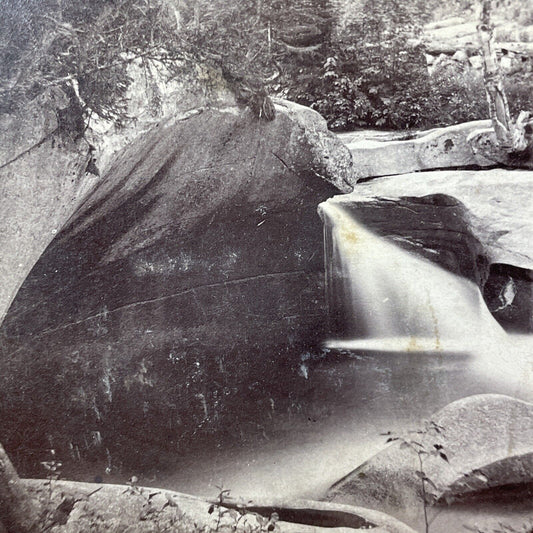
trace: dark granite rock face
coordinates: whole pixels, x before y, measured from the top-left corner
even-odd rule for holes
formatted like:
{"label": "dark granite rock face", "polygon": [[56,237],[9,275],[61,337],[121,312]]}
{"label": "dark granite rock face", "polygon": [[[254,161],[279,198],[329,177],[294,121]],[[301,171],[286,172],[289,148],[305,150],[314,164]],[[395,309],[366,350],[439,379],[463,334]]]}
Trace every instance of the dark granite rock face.
{"label": "dark granite rock face", "polygon": [[468,214],[464,206],[453,197],[442,194],[431,194],[420,197],[400,197],[396,199],[378,198],[372,201],[353,205],[350,209],[359,222],[379,235],[386,237],[403,249],[414,252],[440,265],[449,271],[477,282],[482,285],[487,276],[487,262],[482,245],[468,228]]}
{"label": "dark granite rock face", "polygon": [[[238,421],[230,428],[225,414],[245,399],[256,409],[263,409],[275,392],[276,372],[283,376],[283,388],[294,376],[290,360],[321,341],[326,316],[323,295],[322,225],[315,206],[337,190],[316,175],[326,175],[333,159],[349,172],[351,163],[349,151],[332,137],[314,116],[308,121],[309,110],[280,109],[276,120],[267,124],[235,111],[208,111],[185,120],[164,122],[121,153],[100,185],[46,251],[19,292],[2,328],[2,387],[8,392],[1,405],[12,418],[2,429],[1,437],[11,450],[20,444],[16,428],[34,425],[25,441],[39,447],[49,434],[64,438],[62,444],[83,452],[106,447],[115,455],[130,458],[138,449],[138,462],[149,462],[153,442],[173,448],[202,430],[238,432]],[[317,153],[316,138],[331,148],[322,161]],[[147,445],[131,446],[141,440]]]}

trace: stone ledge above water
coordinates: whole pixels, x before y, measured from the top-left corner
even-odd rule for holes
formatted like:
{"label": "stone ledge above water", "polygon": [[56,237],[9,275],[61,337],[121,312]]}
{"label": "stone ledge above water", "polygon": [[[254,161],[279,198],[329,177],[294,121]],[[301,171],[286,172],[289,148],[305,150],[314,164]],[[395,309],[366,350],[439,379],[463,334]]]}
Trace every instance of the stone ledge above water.
{"label": "stone ledge above water", "polygon": [[[54,481],[49,488],[47,480],[28,479],[23,482],[31,496],[41,502],[42,506],[52,511],[57,508],[46,529],[53,533],[75,533],[82,531],[105,532],[109,531],[146,532],[167,530],[188,532],[213,531],[221,532],[274,531],[281,533],[323,533],[332,530],[338,533],[355,533],[361,531],[371,531],[375,533],[414,533],[414,530],[392,517],[378,511],[345,505],[308,500],[247,502],[238,506],[226,497],[210,502],[201,498],[179,492],[155,488],[107,484],[82,483],[69,481]],[[276,512],[280,518],[277,522],[268,520]]]}
{"label": "stone ledge above water", "polygon": [[[416,204],[424,203],[423,199],[431,196],[452,197],[464,207],[468,229],[482,244],[490,263],[507,263],[525,269],[533,269],[533,253],[531,237],[533,230],[533,201],[531,195],[533,188],[533,171],[493,169],[472,171],[460,170],[451,170],[405,174],[400,177],[386,177],[358,185],[352,194],[336,197],[334,202],[341,202],[345,205],[362,206],[370,204],[381,206],[389,204],[403,205],[405,209]],[[379,229],[379,222],[376,226],[369,229]],[[425,203],[439,204],[429,200]],[[408,233],[408,227],[403,230]]]}
{"label": "stone ledge above water", "polygon": [[482,154],[468,142],[468,138],[475,132],[489,129],[491,125],[490,120],[481,120],[433,130],[425,132],[413,133],[410,138],[399,138],[397,133],[368,132],[339,134],[339,136],[351,151],[354,163],[354,181],[367,178],[403,174],[417,171],[450,168],[462,168],[472,166],[487,167],[494,166],[495,161]]}

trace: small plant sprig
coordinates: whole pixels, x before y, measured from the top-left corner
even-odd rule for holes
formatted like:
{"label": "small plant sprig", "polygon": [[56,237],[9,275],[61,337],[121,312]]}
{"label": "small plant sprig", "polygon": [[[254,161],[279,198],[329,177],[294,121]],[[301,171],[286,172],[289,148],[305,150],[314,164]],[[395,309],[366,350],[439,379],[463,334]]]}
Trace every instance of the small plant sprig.
{"label": "small plant sprig", "polygon": [[[222,518],[228,516],[233,521],[229,526],[232,532],[236,532],[240,525],[245,533],[268,533],[275,532],[278,527],[279,515],[275,512],[271,513],[270,517],[263,516],[256,512],[252,512],[247,509],[247,504],[243,503],[228,502],[230,490],[216,486],[219,490],[216,503],[212,503],[207,512],[211,514],[217,511],[217,520],[214,529],[210,530],[216,532],[220,530]],[[257,523],[253,524],[246,519],[252,515]],[[252,504],[251,499],[246,503]]]}
{"label": "small plant sprig", "polygon": [[[124,490],[122,494],[127,494],[141,497],[144,501],[142,512],[139,517],[139,521],[144,521],[151,520],[159,533],[176,531],[176,526],[185,515],[180,510],[178,504],[174,499],[171,494],[164,493],[166,501],[160,508],[156,503],[155,497],[161,494],[160,490],[153,492],[148,489],[138,486],[138,478],[133,475],[127,483],[128,488]],[[178,513],[164,515],[165,511],[169,507],[174,508]]]}
{"label": "small plant sprig", "polygon": [[50,456],[50,460],[42,461],[41,464],[47,473],[47,483],[49,487],[49,500],[52,500],[53,481],[57,481],[61,475],[61,471],[62,463],[56,457],[56,453],[55,449],[49,449]]}
{"label": "small plant sprig", "polygon": [[388,437],[386,443],[399,442],[400,449],[404,449],[412,451],[417,457],[419,469],[415,471],[415,474],[420,481],[420,486],[422,495],[423,511],[425,529],[425,533],[429,533],[430,525],[428,517],[428,507],[434,503],[436,499],[436,495],[427,488],[431,487],[436,491],[438,490],[436,485],[427,475],[424,465],[424,459],[431,456],[440,458],[448,464],[449,461],[442,444],[438,442],[427,442],[429,436],[434,436],[436,439],[444,434],[444,428],[433,421],[429,421],[423,430],[409,431],[403,435],[394,435],[391,431],[381,434]]}

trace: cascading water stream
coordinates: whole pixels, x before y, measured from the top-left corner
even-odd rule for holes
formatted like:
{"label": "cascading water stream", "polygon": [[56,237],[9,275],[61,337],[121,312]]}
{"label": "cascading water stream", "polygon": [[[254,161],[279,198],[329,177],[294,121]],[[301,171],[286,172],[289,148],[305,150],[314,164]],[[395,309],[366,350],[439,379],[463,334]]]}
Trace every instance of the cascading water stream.
{"label": "cascading water stream", "polygon": [[505,339],[505,333],[489,312],[478,288],[473,282],[459,277],[420,257],[403,250],[385,239],[377,236],[360,225],[349,212],[338,203],[328,201],[319,206],[325,227],[327,287],[330,310],[343,331],[335,331],[339,339],[329,341],[328,346],[338,348],[395,351],[451,351],[469,352]]}

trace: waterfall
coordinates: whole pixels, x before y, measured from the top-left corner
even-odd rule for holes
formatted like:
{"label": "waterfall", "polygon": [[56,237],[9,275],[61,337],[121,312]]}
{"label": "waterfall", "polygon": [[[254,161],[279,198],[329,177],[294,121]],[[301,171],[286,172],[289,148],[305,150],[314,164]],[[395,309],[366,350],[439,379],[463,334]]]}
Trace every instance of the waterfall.
{"label": "waterfall", "polygon": [[487,344],[506,335],[488,310],[476,284],[447,271],[432,262],[402,249],[366,229],[345,209],[338,203],[329,201],[321,204],[319,212],[324,222],[326,257],[326,282],[332,334],[338,338],[327,343],[332,347],[351,349],[426,351],[454,350],[467,352],[474,348],[479,349],[480,343]]}

